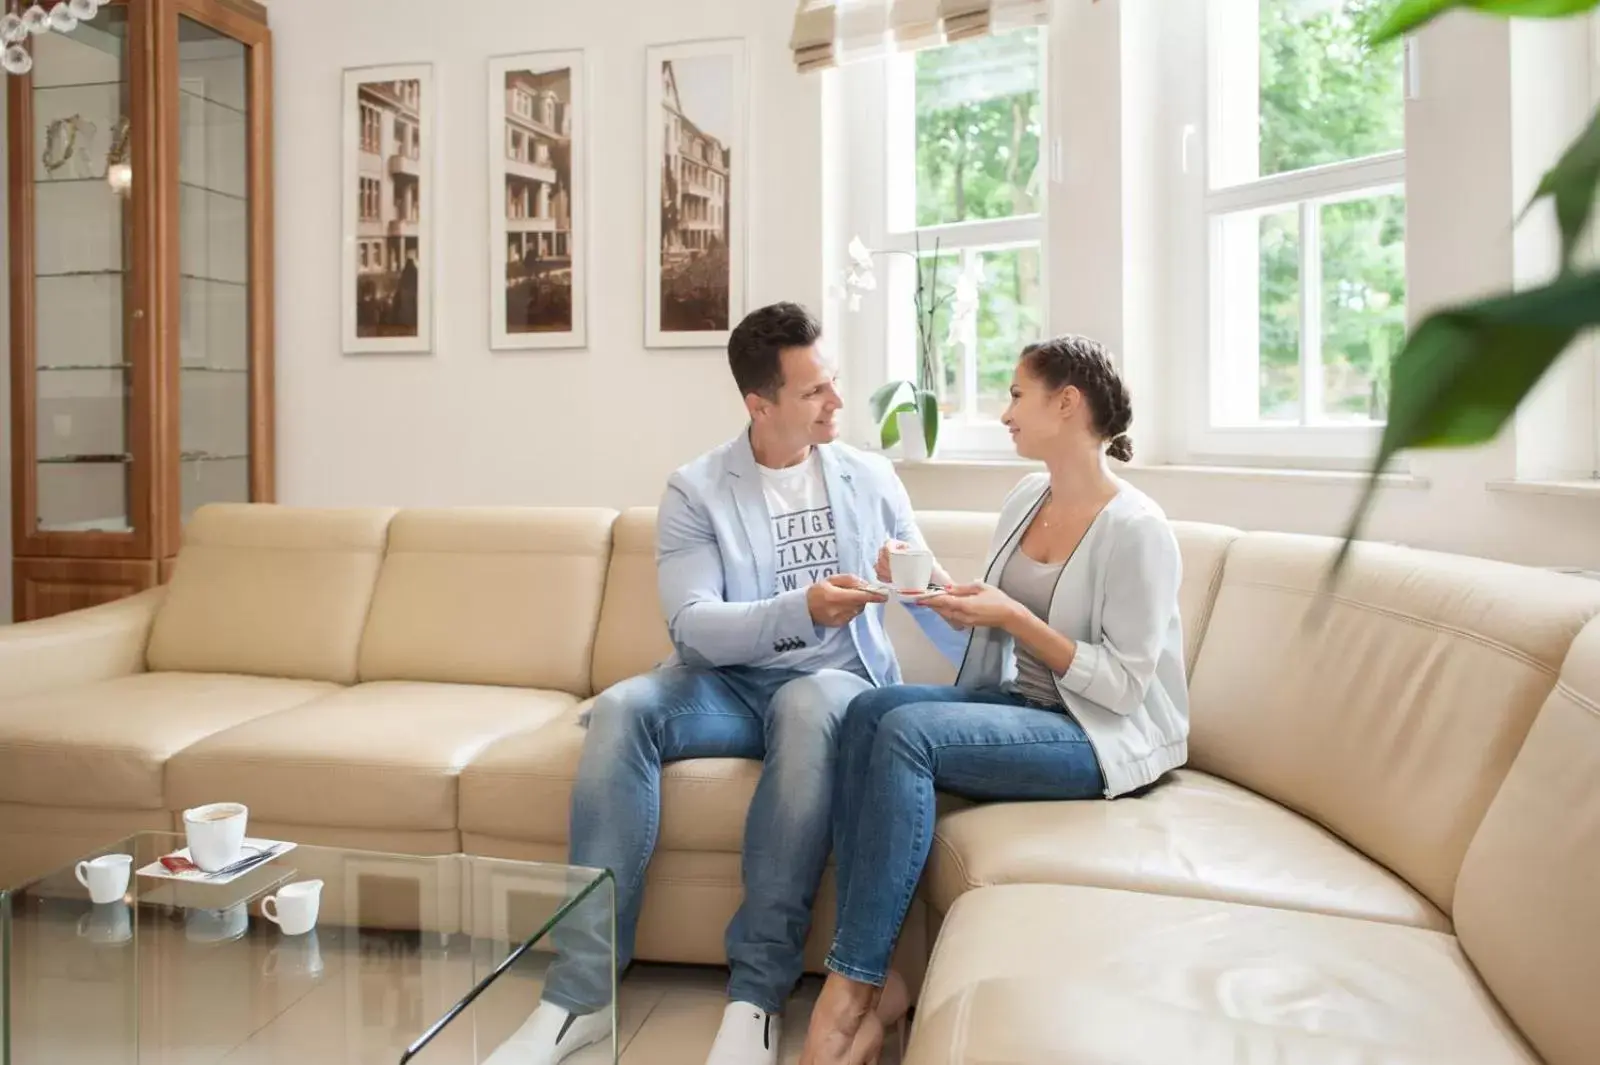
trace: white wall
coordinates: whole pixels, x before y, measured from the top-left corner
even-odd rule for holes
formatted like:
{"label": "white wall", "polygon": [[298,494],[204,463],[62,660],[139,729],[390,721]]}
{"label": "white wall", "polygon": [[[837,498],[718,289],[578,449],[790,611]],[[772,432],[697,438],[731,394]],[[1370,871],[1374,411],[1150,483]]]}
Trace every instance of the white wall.
{"label": "white wall", "polygon": [[[270,6],[276,48],[278,475],[280,501],[293,504],[654,504],[670,469],[739,431],[744,415],[722,352],[646,350],[643,345],[645,46],[728,35],[747,38],[751,73],[751,159],[735,163],[736,179],[749,181],[749,306],[790,298],[822,310],[820,83],[795,76],[787,47],[794,9],[792,0],[640,0],[584,5],[556,0],[484,0],[441,6],[429,0],[276,0]],[[494,353],[488,348],[487,57],[524,51],[574,48],[588,50],[591,113],[582,120],[591,139],[589,351]],[[341,356],[339,341],[340,98],[343,67],[432,61],[437,89],[437,344],[433,355]]]}

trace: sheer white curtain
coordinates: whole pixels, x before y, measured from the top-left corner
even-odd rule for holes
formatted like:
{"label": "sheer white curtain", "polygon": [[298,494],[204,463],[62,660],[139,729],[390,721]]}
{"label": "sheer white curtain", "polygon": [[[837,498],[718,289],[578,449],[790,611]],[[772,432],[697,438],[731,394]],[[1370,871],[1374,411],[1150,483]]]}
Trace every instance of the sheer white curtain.
{"label": "sheer white curtain", "polygon": [[931,47],[1028,25],[1042,24],[1048,21],[1049,0],[800,0],[791,41],[796,66],[801,72],[822,69],[893,52]]}

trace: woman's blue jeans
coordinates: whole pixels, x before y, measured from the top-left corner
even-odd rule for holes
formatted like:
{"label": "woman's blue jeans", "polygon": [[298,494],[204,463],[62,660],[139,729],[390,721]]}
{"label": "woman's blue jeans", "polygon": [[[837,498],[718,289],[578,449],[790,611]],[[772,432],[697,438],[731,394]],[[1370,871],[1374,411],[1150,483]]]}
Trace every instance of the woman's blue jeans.
{"label": "woman's blue jeans", "polygon": [[827,962],[829,970],[854,980],[881,986],[885,980],[895,943],[926,862],[935,826],[935,789],[980,801],[1099,799],[1105,786],[1097,758],[1082,728],[1064,710],[1039,708],[1010,693],[927,686],[896,686],[866,691],[851,700],[838,734],[840,751],[835,778],[833,837],[838,889],[838,927]]}

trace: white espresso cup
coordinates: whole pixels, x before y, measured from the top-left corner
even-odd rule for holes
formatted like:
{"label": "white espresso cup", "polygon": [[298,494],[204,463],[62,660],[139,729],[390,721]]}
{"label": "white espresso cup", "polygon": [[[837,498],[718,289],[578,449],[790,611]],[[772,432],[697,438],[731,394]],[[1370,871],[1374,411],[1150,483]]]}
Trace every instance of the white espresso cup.
{"label": "white espresso cup", "polygon": [[198,868],[205,872],[217,872],[241,858],[248,816],[248,808],[239,803],[214,803],[186,810],[183,815],[190,857]]}
{"label": "white espresso cup", "polygon": [[300,935],[310,931],[315,927],[318,915],[323,880],[309,880],[290,884],[263,899],[261,905],[262,915],[279,926],[285,935]]}
{"label": "white espresso cup", "polygon": [[96,904],[107,904],[122,899],[127,889],[131,873],[132,856],[125,854],[112,854],[101,856],[89,861],[79,862],[75,869],[76,878],[88,889],[92,901]]}
{"label": "white espresso cup", "polygon": [[933,555],[929,550],[909,546],[890,548],[889,561],[893,586],[897,591],[920,593],[927,590],[932,577]]}

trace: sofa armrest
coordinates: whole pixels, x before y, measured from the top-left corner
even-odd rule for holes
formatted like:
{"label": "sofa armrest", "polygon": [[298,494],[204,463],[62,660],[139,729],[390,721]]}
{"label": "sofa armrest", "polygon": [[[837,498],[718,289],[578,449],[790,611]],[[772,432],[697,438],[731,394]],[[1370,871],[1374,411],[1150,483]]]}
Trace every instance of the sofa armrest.
{"label": "sofa armrest", "polygon": [[165,587],[157,587],[115,601],[35,621],[0,627],[0,701],[60,688],[144,672],[145,652],[156,611],[165,594]]}

